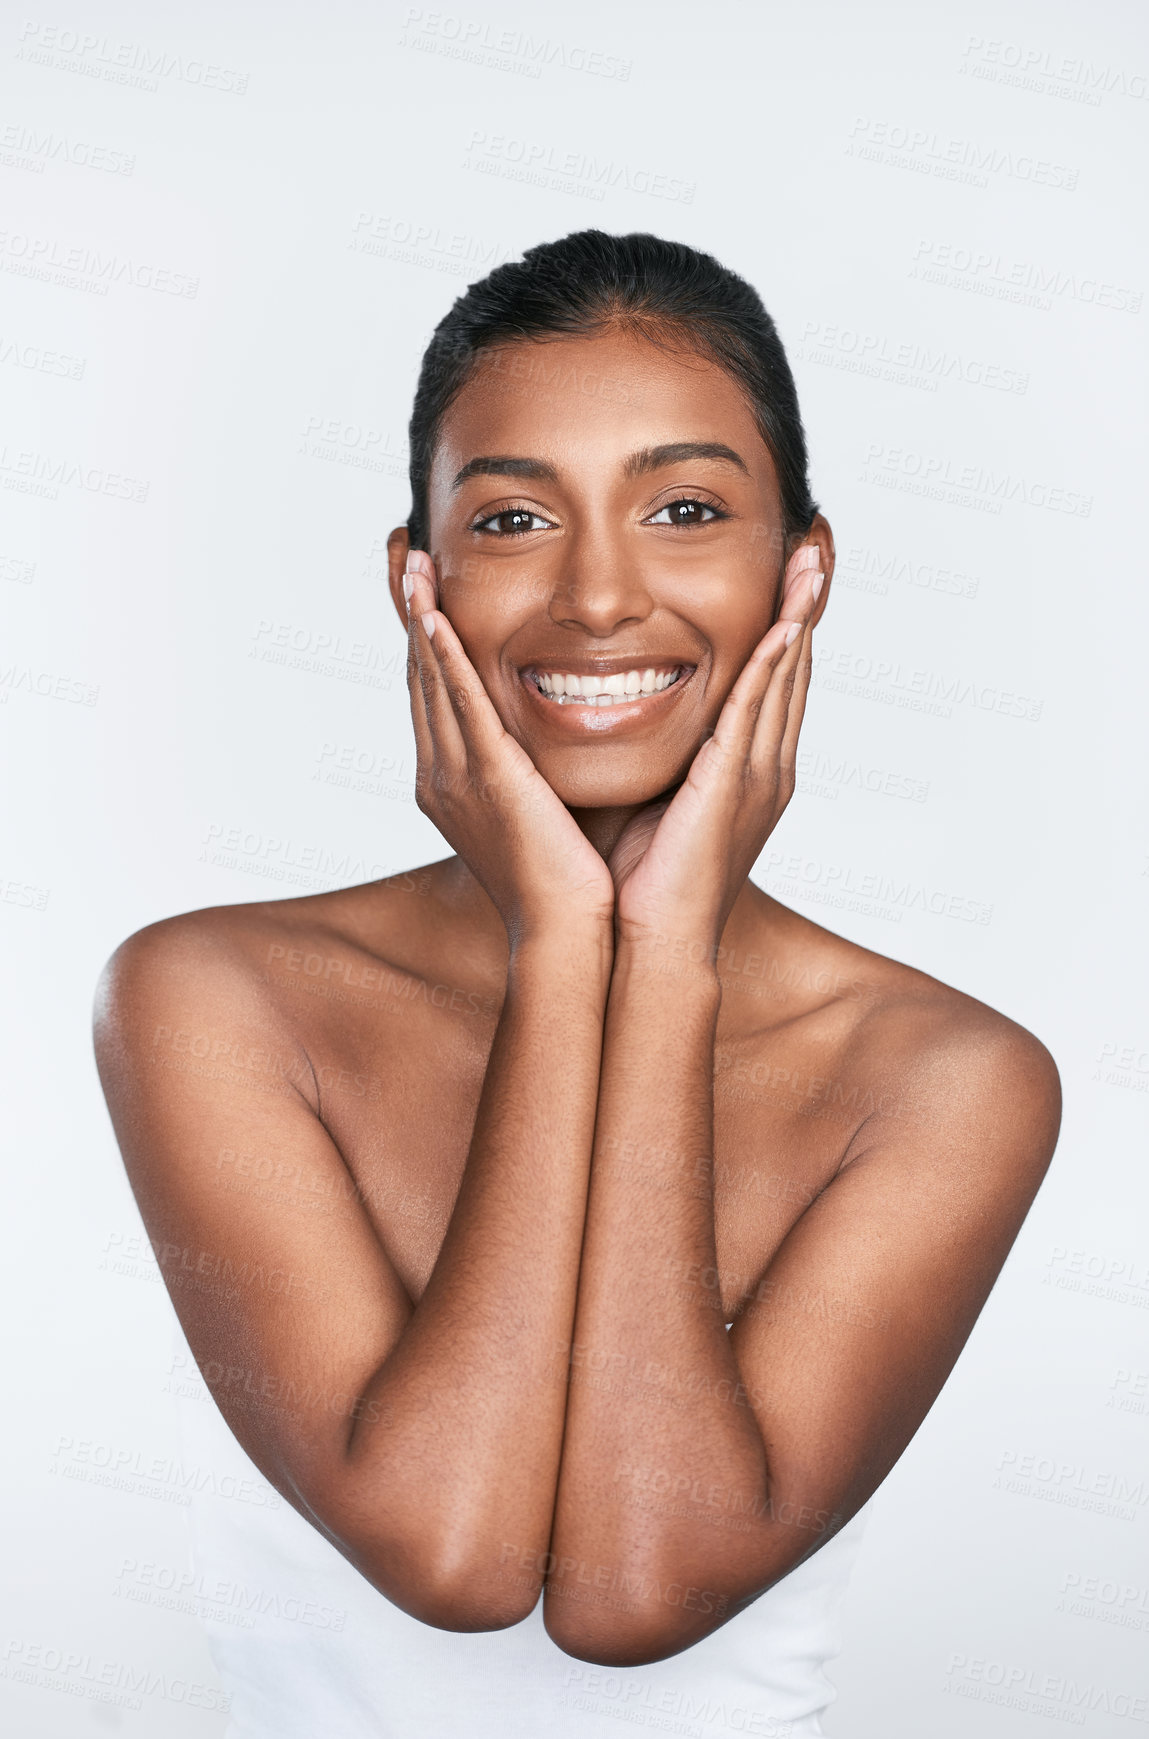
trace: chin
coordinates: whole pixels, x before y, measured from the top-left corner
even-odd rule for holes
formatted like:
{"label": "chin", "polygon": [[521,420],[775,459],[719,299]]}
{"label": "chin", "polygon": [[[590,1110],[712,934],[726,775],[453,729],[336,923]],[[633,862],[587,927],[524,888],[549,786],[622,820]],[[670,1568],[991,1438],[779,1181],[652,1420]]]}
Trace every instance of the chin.
{"label": "chin", "polygon": [[636,776],[633,770],[628,774],[621,769],[615,776],[605,776],[604,770],[589,768],[580,773],[567,768],[565,776],[536,762],[543,776],[565,806],[574,810],[634,808],[655,801],[677,785],[685,775],[685,770],[669,769],[643,777]]}

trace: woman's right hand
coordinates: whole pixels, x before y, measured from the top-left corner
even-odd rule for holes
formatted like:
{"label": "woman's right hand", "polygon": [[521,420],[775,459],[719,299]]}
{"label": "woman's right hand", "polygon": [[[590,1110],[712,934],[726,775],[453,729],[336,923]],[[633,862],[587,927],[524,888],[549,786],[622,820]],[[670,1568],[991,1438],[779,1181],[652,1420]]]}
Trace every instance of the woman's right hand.
{"label": "woman's right hand", "polygon": [[479,881],[499,911],[512,945],[543,932],[568,932],[584,918],[588,927],[611,933],[615,891],[610,870],[520,745],[506,730],[446,615],[439,609],[434,563],[424,551],[411,551],[404,580],[409,622],[408,680],[417,750],[416,801]]}

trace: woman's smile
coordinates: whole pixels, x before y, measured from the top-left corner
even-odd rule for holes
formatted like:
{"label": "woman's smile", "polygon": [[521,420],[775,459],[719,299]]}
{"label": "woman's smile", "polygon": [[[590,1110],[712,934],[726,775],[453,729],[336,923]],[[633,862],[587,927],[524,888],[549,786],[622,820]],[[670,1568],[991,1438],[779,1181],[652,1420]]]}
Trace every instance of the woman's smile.
{"label": "woman's smile", "polygon": [[533,703],[532,710],[544,723],[568,734],[614,732],[661,717],[682,698],[698,665],[680,660],[648,658],[578,660],[569,656],[561,663],[527,665],[520,670],[520,682]]}

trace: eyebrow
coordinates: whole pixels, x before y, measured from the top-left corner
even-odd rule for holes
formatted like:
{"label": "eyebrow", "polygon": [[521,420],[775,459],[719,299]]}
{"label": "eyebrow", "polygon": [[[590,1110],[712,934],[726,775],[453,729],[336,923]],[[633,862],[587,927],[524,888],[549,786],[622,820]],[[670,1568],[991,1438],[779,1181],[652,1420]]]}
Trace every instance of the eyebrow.
{"label": "eyebrow", "polygon": [[[635,478],[674,464],[692,460],[711,460],[733,465],[749,476],[749,468],[737,452],[723,443],[683,441],[640,450],[630,455],[623,465],[625,475]],[[457,490],[469,479],[479,476],[502,476],[556,483],[560,480],[556,469],[544,460],[526,457],[492,455],[473,458],[464,465],[453,480],[452,489]]]}
{"label": "eyebrow", "polygon": [[637,477],[676,463],[692,460],[714,460],[734,465],[749,476],[749,468],[737,452],[722,443],[688,441],[667,444],[639,451],[629,457],[623,468],[629,477]]}

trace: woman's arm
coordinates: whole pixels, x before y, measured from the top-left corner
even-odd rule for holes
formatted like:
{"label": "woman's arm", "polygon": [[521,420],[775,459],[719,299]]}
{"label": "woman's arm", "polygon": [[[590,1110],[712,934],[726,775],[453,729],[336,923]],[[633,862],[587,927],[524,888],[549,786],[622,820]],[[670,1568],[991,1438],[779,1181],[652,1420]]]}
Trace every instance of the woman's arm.
{"label": "woman's arm", "polygon": [[543,1610],[550,1635],[569,1654],[604,1665],[634,1666],[675,1654],[719,1626],[834,1535],[886,1477],[927,1414],[978,1317],[1045,1172],[1057,1137],[1059,1093],[1053,1061],[1033,1036],[974,1004],[958,1017],[925,1007],[901,1010],[873,1035],[869,1063],[889,1111],[866,1121],[835,1179],[801,1216],[754,1284],[731,1332],[725,1332],[719,1294],[704,1279],[715,1271],[709,1128],[714,989],[666,976],[653,956],[621,944],[612,984],[552,1554]]}
{"label": "woman's arm", "polygon": [[[712,1160],[714,1037],[721,991],[712,962],[731,895],[789,798],[808,667],[809,596],[795,575],[781,611],[808,624],[788,652],[772,630],[734,688],[715,733],[634,866],[635,843],[619,842],[619,938],[608,1008],[599,1102],[545,1620],[551,1637],[570,1654],[605,1665],[639,1665],[676,1653],[719,1626],[830,1537],[875,1490],[920,1424],[968,1335],[1040,1181],[1056,1138],[1056,1072],[1036,1040],[986,1011],[959,1020],[916,1009],[888,1021],[872,1043],[874,1076],[910,1085],[914,1114],[871,1119],[835,1177],[783,1241],[728,1335],[716,1290],[686,1279],[716,1270]],[[808,1297],[845,1301],[848,1308],[805,1312],[791,1301]],[[725,892],[709,864],[730,872]]]}
{"label": "woman's arm", "polygon": [[[96,1048],[113,1122],[153,1247],[197,1361],[230,1425],[258,1466],[389,1598],[424,1621],[451,1629],[492,1629],[521,1619],[537,1602],[552,1519],[566,1392],[564,1359],[573,1317],[609,960],[602,936],[568,933],[557,948],[540,936],[516,947],[459,1195],[426,1292],[413,1309],[311,1097],[309,1060],[280,1025],[250,973],[194,915],[143,931],[118,950],[101,999]],[[255,1195],[234,1192],[236,1154],[271,1184]],[[429,1056],[418,1091],[425,1094],[424,1126],[435,1124],[435,1059]],[[510,1540],[531,1546],[530,1570],[506,1560]],[[235,1058],[280,1060],[277,1073],[234,1065]]]}
{"label": "woman's arm", "polygon": [[[461,1188],[427,1290],[413,1309],[317,1110],[309,1059],[254,971],[209,916],[168,921],[131,939],[117,954],[103,997],[96,1038],[102,1078],[131,1181],[195,1357],[232,1428],[265,1475],[391,1599],[424,1621],[451,1629],[492,1629],[519,1621],[535,1606],[545,1574],[566,1396],[565,1356],[573,1321],[612,943],[610,873],[501,725],[442,616],[436,648],[416,629],[410,666],[422,805],[474,860],[499,865],[490,889],[512,938],[506,995],[490,1055]],[[266,1174],[292,1183],[254,1198],[229,1192],[220,1154],[258,1154]],[[422,1124],[436,1125],[436,1057],[424,1056],[409,1074],[426,1100]],[[281,1070],[235,1068],[234,1058],[283,1057]],[[332,1214],[307,1214],[306,1203],[327,1197]]]}

